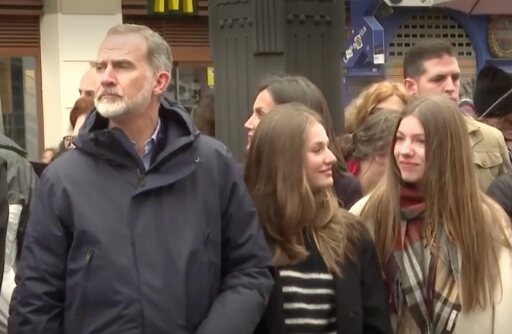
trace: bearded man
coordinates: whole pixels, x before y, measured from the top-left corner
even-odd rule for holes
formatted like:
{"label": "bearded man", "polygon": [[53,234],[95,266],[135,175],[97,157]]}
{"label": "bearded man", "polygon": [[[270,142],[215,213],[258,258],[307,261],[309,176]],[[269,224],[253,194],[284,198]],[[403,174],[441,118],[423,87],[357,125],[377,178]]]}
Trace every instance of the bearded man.
{"label": "bearded man", "polygon": [[272,288],[271,257],[257,219],[256,211],[246,189],[238,165],[220,142],[198,133],[183,108],[163,97],[171,78],[172,60],[169,46],[157,33],[144,26],[123,24],[110,29],[100,46],[94,67],[101,83],[95,97],[95,107],[75,141],[75,148],[51,164],[41,179],[29,222],[18,270],[20,284],[16,290],[9,330],[13,333],[85,333],[197,333],[250,334],[256,327]]}

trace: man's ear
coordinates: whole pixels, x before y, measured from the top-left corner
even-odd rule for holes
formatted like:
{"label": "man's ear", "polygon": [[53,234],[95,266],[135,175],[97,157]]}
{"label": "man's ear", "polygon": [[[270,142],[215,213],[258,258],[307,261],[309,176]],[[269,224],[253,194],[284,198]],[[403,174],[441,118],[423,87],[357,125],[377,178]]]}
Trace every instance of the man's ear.
{"label": "man's ear", "polygon": [[171,74],[166,71],[159,71],[156,76],[156,80],[154,85],[153,90],[154,95],[160,95],[164,94],[167,87],[170,82],[171,78],[170,75]]}
{"label": "man's ear", "polygon": [[416,80],[411,78],[405,78],[404,82],[404,86],[409,96],[418,96],[419,92],[418,91],[418,84]]}

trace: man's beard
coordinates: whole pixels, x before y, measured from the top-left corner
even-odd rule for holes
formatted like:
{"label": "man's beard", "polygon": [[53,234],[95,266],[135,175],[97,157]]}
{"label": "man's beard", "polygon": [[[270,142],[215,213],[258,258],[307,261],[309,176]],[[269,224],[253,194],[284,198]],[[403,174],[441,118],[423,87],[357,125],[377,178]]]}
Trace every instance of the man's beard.
{"label": "man's beard", "polygon": [[[139,113],[149,105],[151,101],[151,81],[148,79],[145,83],[143,88],[136,96],[129,100],[120,94],[114,89],[107,88],[99,93],[95,98],[95,105],[100,115],[106,118],[113,118],[125,115],[131,115]],[[102,101],[102,95],[117,95],[116,100],[114,101]]]}

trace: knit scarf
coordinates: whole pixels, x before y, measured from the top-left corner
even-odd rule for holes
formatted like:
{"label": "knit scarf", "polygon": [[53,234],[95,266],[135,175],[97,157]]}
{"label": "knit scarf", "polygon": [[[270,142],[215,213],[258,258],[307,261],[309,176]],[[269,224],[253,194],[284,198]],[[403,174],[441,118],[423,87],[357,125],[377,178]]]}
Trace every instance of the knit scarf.
{"label": "knit scarf", "polygon": [[431,238],[425,238],[424,233],[424,216],[426,205],[423,196],[419,190],[412,186],[403,186],[400,195],[401,223],[400,230],[396,238],[393,253],[388,262],[385,269],[387,282],[390,294],[391,309],[396,313],[399,319],[398,326],[404,310],[407,307],[417,327],[422,334],[448,334],[453,332],[461,308],[458,284],[459,270],[458,252],[456,248],[448,239],[443,226],[437,231],[432,232]]}

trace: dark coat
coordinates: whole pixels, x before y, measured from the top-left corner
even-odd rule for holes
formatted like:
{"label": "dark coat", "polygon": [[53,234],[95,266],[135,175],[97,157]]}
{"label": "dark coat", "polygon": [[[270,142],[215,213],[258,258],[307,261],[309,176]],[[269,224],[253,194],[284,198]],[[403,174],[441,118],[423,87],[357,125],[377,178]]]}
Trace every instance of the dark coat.
{"label": "dark coat", "polygon": [[509,217],[512,217],[512,173],[508,173],[500,176],[495,179],[491,184],[487,190],[487,194],[499,204],[500,204],[505,211]]}
{"label": "dark coat", "polygon": [[[337,318],[337,334],[391,334],[392,332],[384,282],[382,276],[375,247],[368,232],[361,227],[362,236],[357,253],[357,262],[346,260],[341,269],[344,278],[335,277],[336,310]],[[282,288],[278,275],[276,272],[275,284],[266,310],[254,334],[285,334]]]}
{"label": "dark coat", "polygon": [[362,198],[362,189],[360,183],[357,178],[348,173],[344,173],[336,172],[334,175],[334,187],[335,193],[341,203],[340,207],[342,207],[348,210],[354,204],[360,199]]}
{"label": "dark coat", "polygon": [[108,121],[95,112],[89,115],[76,142],[76,147],[52,163],[43,173],[32,210],[18,272],[21,282],[16,290],[13,313],[9,323],[9,332],[18,334],[145,333],[173,333],[230,334],[251,333],[258,322],[272,288],[271,257],[258,222],[256,211],[246,189],[238,166],[230,157],[224,145],[195,131],[189,118],[182,109],[164,100],[160,108],[161,128],[150,168],[146,171],[133,145],[119,128],[108,128]]}

